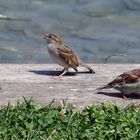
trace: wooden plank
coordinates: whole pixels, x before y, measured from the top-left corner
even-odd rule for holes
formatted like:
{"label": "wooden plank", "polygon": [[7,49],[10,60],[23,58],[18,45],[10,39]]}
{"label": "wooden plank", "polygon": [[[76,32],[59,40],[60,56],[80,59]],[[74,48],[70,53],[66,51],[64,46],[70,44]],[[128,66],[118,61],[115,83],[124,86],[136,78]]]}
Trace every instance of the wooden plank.
{"label": "wooden plank", "polygon": [[137,68],[140,68],[140,64],[88,64],[97,72],[94,74],[86,73],[86,68],[78,67],[79,73],[75,75],[75,73],[71,68],[69,75],[63,76],[62,80],[54,79],[54,76],[60,73],[55,69],[60,66],[53,64],[0,64],[0,87],[2,88],[0,91],[0,106],[8,105],[7,104],[9,100],[13,105],[18,99],[23,100],[23,96],[29,99],[33,99],[42,104],[47,104],[55,98],[55,104],[59,104],[62,99],[68,98],[68,102],[75,104],[78,108],[82,108],[85,106],[93,104],[97,104],[101,103],[105,101],[109,101],[121,105],[126,105],[132,102],[140,103],[139,97],[128,101],[124,101],[124,100],[119,92],[113,89],[108,90],[104,90],[101,94],[97,94],[95,91],[96,88],[107,83],[115,78],[119,74],[123,72]]}

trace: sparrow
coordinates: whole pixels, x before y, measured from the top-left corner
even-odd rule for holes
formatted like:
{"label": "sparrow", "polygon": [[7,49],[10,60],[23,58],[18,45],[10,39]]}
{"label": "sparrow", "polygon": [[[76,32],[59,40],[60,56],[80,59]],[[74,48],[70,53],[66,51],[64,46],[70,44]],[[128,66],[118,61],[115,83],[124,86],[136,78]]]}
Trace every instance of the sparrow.
{"label": "sparrow", "polygon": [[64,67],[64,68],[59,76],[60,77],[67,73],[69,68],[73,68],[76,72],[78,72],[77,67],[81,66],[86,67],[89,71],[91,73],[95,73],[93,69],[89,66],[81,61],[68,46],[64,44],[59,36],[53,33],[44,33],[42,37],[41,38],[45,39],[48,45],[48,52],[54,61],[55,62],[63,67]]}
{"label": "sparrow", "polygon": [[98,90],[113,88],[120,91],[123,95],[123,97],[125,100],[126,98],[127,100],[126,95],[137,94],[135,93],[140,93],[140,69],[136,69],[126,72],[123,73],[117,77],[112,81],[106,85],[103,86],[97,89]]}

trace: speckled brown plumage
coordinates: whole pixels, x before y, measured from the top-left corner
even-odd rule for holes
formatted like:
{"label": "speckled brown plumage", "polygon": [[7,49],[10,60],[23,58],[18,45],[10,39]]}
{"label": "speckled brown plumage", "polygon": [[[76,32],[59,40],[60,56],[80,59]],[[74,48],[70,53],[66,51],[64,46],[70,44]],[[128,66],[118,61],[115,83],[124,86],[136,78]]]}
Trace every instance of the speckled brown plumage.
{"label": "speckled brown plumage", "polygon": [[64,67],[65,72],[61,74],[61,76],[65,74],[68,70],[68,68],[72,68],[77,72],[78,72],[77,67],[81,65],[82,66],[87,68],[91,73],[95,73],[91,67],[81,61],[68,46],[64,44],[59,36],[55,34],[51,33],[45,33],[42,38],[46,40],[48,44],[49,48],[48,46],[48,51],[53,59],[54,59],[55,62]]}

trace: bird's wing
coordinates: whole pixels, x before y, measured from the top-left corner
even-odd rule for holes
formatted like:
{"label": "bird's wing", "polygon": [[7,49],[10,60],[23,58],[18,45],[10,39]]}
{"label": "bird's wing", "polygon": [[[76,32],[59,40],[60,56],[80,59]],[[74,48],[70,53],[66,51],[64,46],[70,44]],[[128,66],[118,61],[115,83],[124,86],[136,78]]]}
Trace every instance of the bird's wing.
{"label": "bird's wing", "polygon": [[138,81],[139,77],[136,75],[132,73],[124,73],[120,75],[115,79],[111,82],[110,81],[109,85],[118,84],[125,84],[134,83]]}
{"label": "bird's wing", "polygon": [[128,72],[126,72],[137,76],[140,78],[140,69],[136,69],[132,70]]}
{"label": "bird's wing", "polygon": [[66,46],[62,46],[64,47],[60,47],[56,48],[58,49],[59,56],[71,67],[77,71],[77,66],[79,66],[79,64],[78,60],[76,56],[71,49]]}
{"label": "bird's wing", "polygon": [[120,85],[127,84],[136,83],[140,77],[140,69],[134,69],[134,70],[126,72],[122,74],[117,77],[112,81],[106,85],[103,86],[98,88],[97,90],[108,89],[106,88],[111,88],[114,86],[112,85],[118,84],[122,84]]}

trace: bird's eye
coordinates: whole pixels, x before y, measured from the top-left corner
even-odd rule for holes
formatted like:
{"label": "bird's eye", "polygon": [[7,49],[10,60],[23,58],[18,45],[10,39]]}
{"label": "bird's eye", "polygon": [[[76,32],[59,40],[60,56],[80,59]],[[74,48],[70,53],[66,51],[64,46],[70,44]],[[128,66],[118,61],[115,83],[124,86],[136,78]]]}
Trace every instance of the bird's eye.
{"label": "bird's eye", "polygon": [[51,34],[50,36],[49,34],[49,38],[52,38]]}

